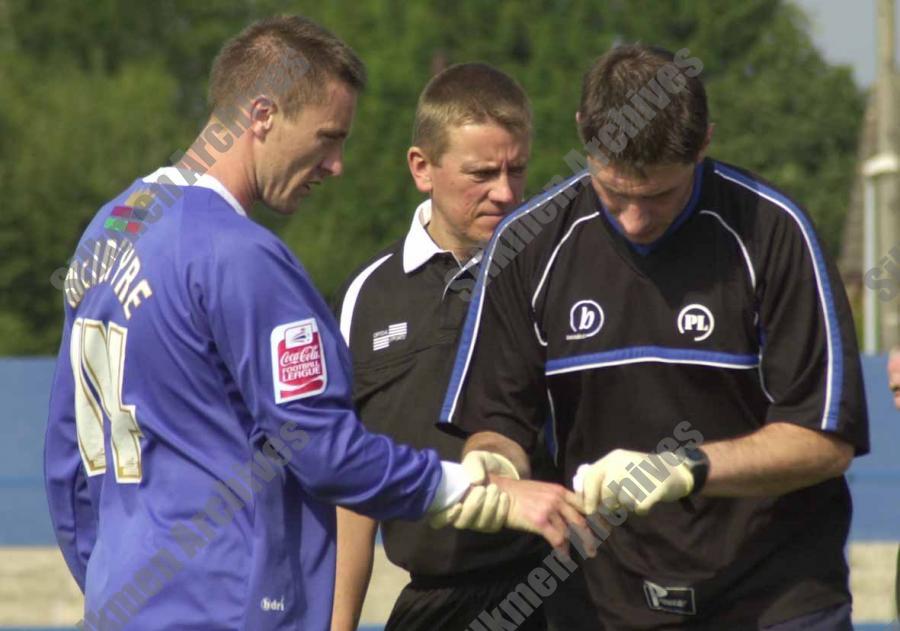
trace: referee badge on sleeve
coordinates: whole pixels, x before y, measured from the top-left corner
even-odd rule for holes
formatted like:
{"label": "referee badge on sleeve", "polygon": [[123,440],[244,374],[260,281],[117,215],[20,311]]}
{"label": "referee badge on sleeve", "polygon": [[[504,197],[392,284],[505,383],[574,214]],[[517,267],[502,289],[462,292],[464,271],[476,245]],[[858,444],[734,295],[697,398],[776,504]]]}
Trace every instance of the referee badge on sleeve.
{"label": "referee badge on sleeve", "polygon": [[325,390],[327,383],[327,372],[323,346],[315,317],[276,326],[270,336],[275,402],[279,404],[319,394]]}

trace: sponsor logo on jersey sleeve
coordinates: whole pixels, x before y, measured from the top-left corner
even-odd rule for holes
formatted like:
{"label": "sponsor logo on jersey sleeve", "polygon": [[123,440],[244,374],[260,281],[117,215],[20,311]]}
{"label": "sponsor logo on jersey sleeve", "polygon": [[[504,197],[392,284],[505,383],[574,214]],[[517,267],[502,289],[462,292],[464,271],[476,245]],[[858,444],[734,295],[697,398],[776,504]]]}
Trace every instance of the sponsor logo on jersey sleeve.
{"label": "sponsor logo on jersey sleeve", "polygon": [[593,336],[599,332],[603,325],[605,318],[603,310],[598,303],[592,300],[580,300],[573,305],[570,311],[570,325],[571,333],[565,336],[567,340],[578,340]]}
{"label": "sponsor logo on jersey sleeve", "polygon": [[715,320],[710,310],[704,305],[695,303],[684,307],[680,312],[677,319],[677,326],[680,334],[690,336],[695,341],[702,341],[708,338],[713,332],[715,325]]}
{"label": "sponsor logo on jersey sleeve", "polygon": [[275,327],[271,334],[272,365],[275,400],[278,404],[315,395],[324,391],[327,385],[327,372],[324,350],[316,320],[310,318]]}

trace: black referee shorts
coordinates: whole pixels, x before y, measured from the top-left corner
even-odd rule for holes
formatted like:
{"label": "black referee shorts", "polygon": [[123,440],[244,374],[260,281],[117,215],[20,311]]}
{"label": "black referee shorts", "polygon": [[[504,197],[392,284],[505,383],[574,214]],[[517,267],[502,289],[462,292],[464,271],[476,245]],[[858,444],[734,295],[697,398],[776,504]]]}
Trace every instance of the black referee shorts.
{"label": "black referee shorts", "polygon": [[517,587],[527,582],[529,571],[540,566],[540,559],[536,559],[517,572],[498,575],[489,569],[462,577],[415,577],[401,592],[386,623],[385,631],[485,631],[514,628],[518,631],[595,631],[598,627],[581,572],[577,571],[560,583],[555,592],[545,599],[531,601]]}
{"label": "black referee shorts", "polygon": [[[517,610],[512,616],[506,613],[499,606],[519,581],[508,580],[504,582],[495,582],[466,586],[462,585],[443,587],[421,587],[412,582],[403,589],[396,602],[385,627],[385,631],[472,631],[484,629],[508,628],[510,622],[521,631],[548,631],[543,606],[539,606],[526,616],[527,610]],[[503,617],[507,624],[499,623],[492,626],[478,620],[479,615],[491,615]]]}

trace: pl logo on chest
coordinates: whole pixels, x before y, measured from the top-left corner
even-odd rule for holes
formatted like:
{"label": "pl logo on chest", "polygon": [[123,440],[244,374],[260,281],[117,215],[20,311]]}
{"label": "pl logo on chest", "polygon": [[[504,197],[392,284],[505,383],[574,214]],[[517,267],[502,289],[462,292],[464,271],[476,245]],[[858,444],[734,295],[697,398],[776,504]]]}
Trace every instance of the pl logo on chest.
{"label": "pl logo on chest", "polygon": [[712,334],[715,324],[714,318],[710,310],[704,305],[695,303],[684,307],[680,312],[677,319],[677,326],[680,334],[691,336],[694,341],[702,341],[708,338]]}
{"label": "pl logo on chest", "polygon": [[598,303],[592,300],[582,300],[575,303],[570,310],[570,325],[571,333],[566,336],[566,340],[578,340],[593,336],[602,328],[605,319],[603,310]]}
{"label": "pl logo on chest", "polygon": [[327,372],[323,347],[316,320],[310,318],[274,327],[271,334],[272,368],[275,399],[278,404],[315,395],[325,390],[327,383]]}

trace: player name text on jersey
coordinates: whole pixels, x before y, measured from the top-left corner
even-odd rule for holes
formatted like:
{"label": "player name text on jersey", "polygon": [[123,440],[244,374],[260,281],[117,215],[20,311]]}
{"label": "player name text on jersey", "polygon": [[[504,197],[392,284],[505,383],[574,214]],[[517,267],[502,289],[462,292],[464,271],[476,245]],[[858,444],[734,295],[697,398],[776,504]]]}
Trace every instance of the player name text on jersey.
{"label": "player name text on jersey", "polygon": [[141,269],[141,262],[132,243],[124,238],[120,240],[108,239],[103,243],[96,241],[91,258],[85,260],[73,259],[66,276],[64,290],[67,302],[73,308],[78,306],[88,289],[108,282],[123,308],[126,319],[131,319],[133,310],[140,306],[143,300],[152,296],[153,292],[147,279],[137,279]]}

